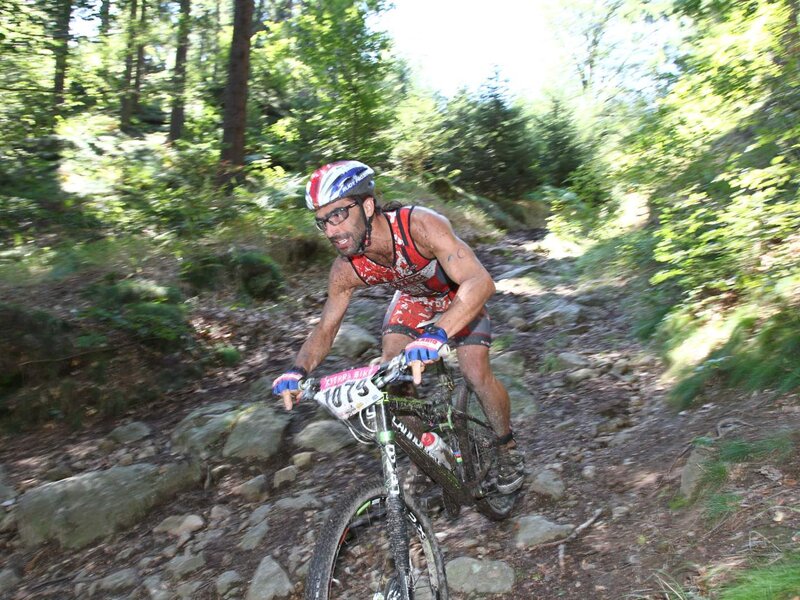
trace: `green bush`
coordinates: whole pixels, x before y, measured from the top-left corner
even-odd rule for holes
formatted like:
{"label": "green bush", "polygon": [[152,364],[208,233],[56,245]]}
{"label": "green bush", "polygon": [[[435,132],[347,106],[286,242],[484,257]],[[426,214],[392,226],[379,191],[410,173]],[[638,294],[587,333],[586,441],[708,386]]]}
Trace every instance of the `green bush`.
{"label": "green bush", "polygon": [[216,289],[223,283],[228,263],[227,257],[218,255],[208,250],[189,254],[181,263],[180,270],[180,279],[190,285],[195,290]]}
{"label": "green bush", "polygon": [[237,255],[235,259],[242,285],[247,294],[256,299],[261,300],[277,298],[284,289],[284,280],[279,267],[269,256],[253,251],[246,251]]}

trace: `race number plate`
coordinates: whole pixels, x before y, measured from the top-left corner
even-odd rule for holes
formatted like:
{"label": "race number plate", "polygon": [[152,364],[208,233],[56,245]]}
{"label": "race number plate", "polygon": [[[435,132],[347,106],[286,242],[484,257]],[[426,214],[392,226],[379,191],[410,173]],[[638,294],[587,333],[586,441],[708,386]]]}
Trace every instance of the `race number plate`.
{"label": "race number plate", "polygon": [[378,365],[345,371],[327,376],[320,380],[320,391],[315,394],[314,399],[325,407],[338,418],[343,420],[347,419],[381,399],[383,394],[369,379],[378,371]]}

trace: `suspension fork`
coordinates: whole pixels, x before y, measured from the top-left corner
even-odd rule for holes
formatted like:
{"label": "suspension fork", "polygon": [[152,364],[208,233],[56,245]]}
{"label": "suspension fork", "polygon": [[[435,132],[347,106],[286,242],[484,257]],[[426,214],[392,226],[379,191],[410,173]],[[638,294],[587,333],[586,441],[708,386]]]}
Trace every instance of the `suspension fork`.
{"label": "suspension fork", "polygon": [[389,539],[397,574],[396,581],[398,585],[402,600],[411,600],[409,589],[410,575],[408,530],[405,515],[405,505],[396,462],[396,454],[395,433],[392,429],[387,416],[385,400],[376,404],[376,436],[381,448],[382,464],[385,484],[387,492],[387,523]]}

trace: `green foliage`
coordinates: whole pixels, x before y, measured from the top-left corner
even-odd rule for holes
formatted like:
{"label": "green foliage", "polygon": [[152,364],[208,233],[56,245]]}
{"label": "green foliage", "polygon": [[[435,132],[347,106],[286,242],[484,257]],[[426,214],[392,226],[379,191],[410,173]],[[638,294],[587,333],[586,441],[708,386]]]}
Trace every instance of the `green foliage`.
{"label": "green foliage", "polygon": [[180,296],[178,291],[151,281],[137,280],[125,280],[115,283],[102,283],[91,285],[86,292],[97,304],[88,310],[87,314],[130,334],[143,343],[167,350],[183,348],[189,343],[191,330],[187,321],[185,307],[179,304]]}
{"label": "green foliage", "polygon": [[269,256],[256,252],[241,252],[236,258],[236,262],[244,288],[251,297],[261,300],[275,298],[283,291],[284,285],[283,277],[278,266]]}
{"label": "green foliage", "polygon": [[227,345],[219,345],[214,348],[214,356],[223,366],[236,366],[241,360],[241,353],[235,347]]}
{"label": "green foliage", "polygon": [[[539,158],[538,162],[543,182],[548,185],[556,187],[562,187],[566,185],[575,172],[584,162],[586,153],[580,141],[574,117],[561,100],[552,98],[548,112],[536,119],[536,124],[534,128],[534,137],[539,145]],[[593,199],[587,197],[583,200],[588,202]],[[589,175],[581,175],[585,178]]]}
{"label": "green foliage", "polygon": [[731,493],[715,493],[708,496],[704,503],[704,515],[710,520],[715,521],[735,512],[739,508],[742,498],[741,494]]}
{"label": "green foliage", "polygon": [[784,434],[749,442],[737,439],[724,441],[720,444],[719,453],[720,460],[736,463],[759,459],[772,456],[778,459],[784,459],[789,458],[794,450],[794,443],[790,435]]}
{"label": "green foliage", "polygon": [[436,143],[437,149],[430,159],[433,165],[433,171],[452,179],[456,184],[493,199],[520,196],[537,182],[534,170],[534,147],[527,120],[521,108],[512,104],[498,79],[494,78],[485,85],[476,97],[463,92],[450,101],[444,111],[444,117]]}
{"label": "green foliage", "polygon": [[734,582],[726,585],[719,592],[719,600],[789,600],[795,597],[800,587],[800,554],[792,553],[786,555],[776,563],[769,564],[747,570],[737,576]]}

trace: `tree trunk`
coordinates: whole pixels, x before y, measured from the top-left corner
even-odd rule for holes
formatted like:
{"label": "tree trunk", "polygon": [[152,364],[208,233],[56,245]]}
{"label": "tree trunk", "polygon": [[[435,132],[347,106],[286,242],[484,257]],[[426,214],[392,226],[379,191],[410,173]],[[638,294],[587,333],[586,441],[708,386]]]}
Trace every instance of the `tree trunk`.
{"label": "tree trunk", "polygon": [[137,0],[130,0],[130,4],[129,21],[127,25],[127,34],[125,58],[125,65],[122,84],[120,120],[120,129],[125,130],[130,128],[131,118],[133,110],[133,90],[131,85],[132,80],[135,47],[136,39],[136,19],[138,11],[138,7]]}
{"label": "tree trunk", "polygon": [[53,115],[60,114],[64,101],[64,96],[68,56],[69,28],[72,10],[72,0],[59,0],[55,5],[55,24],[53,36],[54,41],[53,45],[55,57],[55,72],[53,90]]}
{"label": "tree trunk", "polygon": [[173,98],[168,141],[172,142],[181,138],[185,117],[184,113],[185,101],[186,64],[189,42],[191,5],[189,0],[180,0],[180,16],[173,83]]}
{"label": "tree trunk", "polygon": [[102,0],[99,11],[100,22],[99,29],[99,34],[103,37],[107,35],[109,31],[110,27],[110,14],[111,0]]}
{"label": "tree trunk", "polygon": [[145,47],[143,39],[143,35],[146,29],[146,0],[141,0],[141,11],[138,30],[137,31],[137,41],[135,73],[132,104],[132,112],[139,112],[141,95],[141,88],[144,74],[145,60]]}
{"label": "tree trunk", "polygon": [[[249,68],[250,38],[254,8],[253,0],[234,0],[234,20],[224,104],[223,135],[221,157],[223,172],[244,164],[244,150]],[[223,179],[228,179],[230,175],[222,174]]]}

